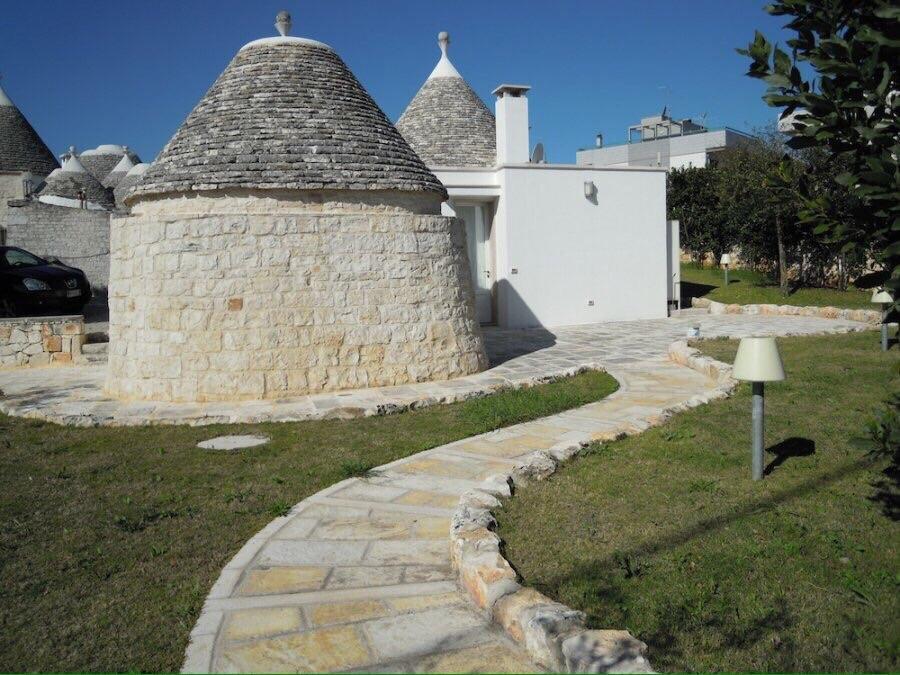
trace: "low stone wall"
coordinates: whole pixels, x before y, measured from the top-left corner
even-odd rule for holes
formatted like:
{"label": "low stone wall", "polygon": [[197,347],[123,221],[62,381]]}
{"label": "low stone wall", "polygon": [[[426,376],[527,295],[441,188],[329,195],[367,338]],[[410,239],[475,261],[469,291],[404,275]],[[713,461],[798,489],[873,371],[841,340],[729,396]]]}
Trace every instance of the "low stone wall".
{"label": "low stone wall", "polygon": [[83,316],[61,316],[59,317],[37,317],[0,319],[0,368],[7,367],[61,365],[70,365],[81,360],[81,349],[85,336]]}
{"label": "low stone wall", "polygon": [[874,325],[880,324],[882,320],[881,312],[877,310],[855,309],[845,309],[829,306],[824,307],[765,304],[751,304],[745,305],[721,303],[704,298],[692,297],[691,302],[692,307],[699,308],[708,308],[710,314],[716,315],[725,314],[732,314],[808,316],[829,319],[840,319],[857,321]]}

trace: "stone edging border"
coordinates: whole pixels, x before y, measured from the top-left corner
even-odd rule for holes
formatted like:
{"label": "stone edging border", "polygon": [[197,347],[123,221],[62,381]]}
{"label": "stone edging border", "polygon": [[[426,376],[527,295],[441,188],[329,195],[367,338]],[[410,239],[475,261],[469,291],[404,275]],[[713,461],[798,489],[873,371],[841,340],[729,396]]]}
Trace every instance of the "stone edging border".
{"label": "stone edging border", "polygon": [[691,297],[691,305],[695,308],[707,308],[710,315],[733,314],[803,316],[830,319],[837,319],[850,320],[875,325],[880,325],[882,321],[882,315],[880,311],[863,309],[843,309],[831,306],[804,306],[765,304],[727,304],[704,298]]}
{"label": "stone edging border", "polygon": [[[460,584],[477,607],[485,611],[524,649],[532,660],[554,672],[654,672],[646,656],[647,646],[625,630],[598,630],[585,628],[585,613],[570,608],[520,584],[518,575],[501,552],[502,542],[496,532],[497,522],[491,510],[501,506],[500,498],[511,497],[513,488],[552,475],[560,465],[583,453],[590,442],[559,443],[547,450],[536,451],[514,467],[509,474],[496,474],[485,479],[479,487],[463,494],[451,520],[451,560]],[[730,395],[738,383],[731,376],[731,366],[703,355],[684,341],[677,341],[669,346],[669,360],[704,374],[717,384],[709,394],[697,396],[664,410],[662,414],[647,420],[646,428],[662,424],[674,414]],[[609,440],[615,440],[641,431],[624,427],[620,430],[609,432]]]}

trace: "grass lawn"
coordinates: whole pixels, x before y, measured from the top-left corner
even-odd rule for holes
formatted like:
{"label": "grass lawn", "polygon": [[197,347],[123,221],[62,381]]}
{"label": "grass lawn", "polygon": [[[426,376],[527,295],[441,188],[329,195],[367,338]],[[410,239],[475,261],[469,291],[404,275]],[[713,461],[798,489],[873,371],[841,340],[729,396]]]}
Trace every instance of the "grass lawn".
{"label": "grass lawn", "polygon": [[[890,514],[883,473],[887,461],[874,460],[854,444],[872,413],[900,383],[898,351],[880,353],[876,332],[835,336],[780,339],[788,380],[767,386],[767,461],[772,472],[760,483],[750,481],[750,385],[742,384],[736,396],[676,416],[663,426],[605,446],[571,464],[549,480],[521,490],[498,514],[508,557],[530,586],[586,612],[595,627],[627,628],[649,645],[651,662],[659,670],[724,671],[897,671],[900,667],[900,530]],[[700,343],[706,354],[731,362],[737,345],[729,340]]]}
{"label": "grass lawn", "polygon": [[[386,417],[280,424],[80,429],[0,416],[0,670],[84,671],[178,671],[187,639],[208,590],[229,558],[259,529],[302,499],[333,483],[377,465],[454,440],[599,400],[618,387],[606,373],[590,372],[550,384]],[[256,449],[232,453],[199,450],[195,443],[217,435],[253,432],[271,436],[271,443]]]}
{"label": "grass lawn", "polygon": [[879,309],[871,303],[871,291],[864,291],[850,288],[846,291],[824,288],[800,288],[786,297],[781,292],[778,284],[762,273],[743,269],[729,270],[729,286],[724,286],[724,272],[721,268],[709,266],[699,267],[692,263],[681,263],[681,284],[682,306],[686,306],[691,297],[702,297],[728,304],[771,304],[809,306],[832,306],[842,308]]}

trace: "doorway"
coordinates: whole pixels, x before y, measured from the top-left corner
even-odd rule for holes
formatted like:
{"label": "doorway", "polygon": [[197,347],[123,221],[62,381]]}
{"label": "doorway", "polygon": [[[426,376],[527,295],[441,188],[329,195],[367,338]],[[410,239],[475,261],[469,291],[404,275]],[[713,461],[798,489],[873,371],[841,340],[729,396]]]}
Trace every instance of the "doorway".
{"label": "doorway", "polygon": [[470,204],[454,204],[455,214],[465,222],[467,239],[468,255],[475,297],[477,319],[481,324],[493,323],[493,268],[490,247],[491,221],[489,215],[489,205],[476,203]]}

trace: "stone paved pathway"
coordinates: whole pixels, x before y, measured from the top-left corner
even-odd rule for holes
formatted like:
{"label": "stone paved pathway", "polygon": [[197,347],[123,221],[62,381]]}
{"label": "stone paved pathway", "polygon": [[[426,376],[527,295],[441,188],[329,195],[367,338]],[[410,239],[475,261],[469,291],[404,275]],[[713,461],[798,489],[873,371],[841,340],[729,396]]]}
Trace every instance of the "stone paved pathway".
{"label": "stone paved pathway", "polygon": [[486,338],[492,366],[487,372],[451,381],[329,393],[271,401],[196,404],[184,403],[124,402],[107,398],[102,389],[107,370],[104,364],[57,368],[0,370],[0,412],[79,426],[166,424],[203,424],[272,421],[289,421],[382,414],[417,406],[456,401],[508,387],[518,387],[587,369],[651,359],[664,359],[668,343],[684,337],[689,326],[700,323],[703,336],[734,335],[763,331],[778,333],[836,331],[862,328],[862,324],[850,321],[799,317],[724,315],[601,324],[546,330],[486,330]]}
{"label": "stone paved pathway", "polygon": [[[603,440],[623,432],[642,431],[663,409],[707,393],[716,385],[698,373],[667,361],[666,350],[696,319],[593,326],[548,331],[491,331],[491,355],[508,376],[517,370],[524,377],[565,367],[601,364],[620,382],[620,390],[606,399],[570,411],[441,446],[377,468],[366,477],[346,480],[304,500],[253,537],[227,565],[210,593],[193,632],[184,665],[185,671],[297,671],[502,672],[539,670],[489,619],[475,610],[455,584],[449,560],[449,518],[461,494],[492,474],[509,471],[519,458],[561,442]],[[861,329],[860,324],[812,319],[737,316],[701,318],[704,336],[833,332]]]}

